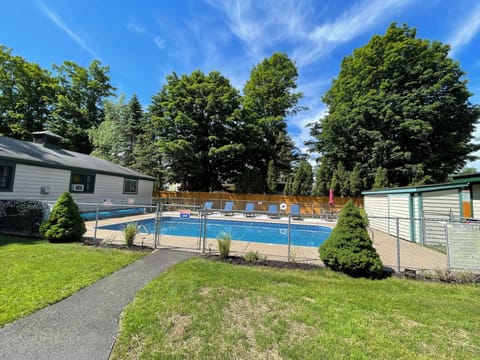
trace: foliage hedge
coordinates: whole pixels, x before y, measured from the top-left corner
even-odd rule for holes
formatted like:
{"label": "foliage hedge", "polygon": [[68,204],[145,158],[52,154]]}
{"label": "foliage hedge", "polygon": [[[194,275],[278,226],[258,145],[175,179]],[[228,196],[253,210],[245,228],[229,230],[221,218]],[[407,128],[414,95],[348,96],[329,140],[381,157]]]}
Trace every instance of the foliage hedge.
{"label": "foliage hedge", "polygon": [[80,215],[79,210],[73,199],[69,193],[65,191],[59,198],[53,208],[47,221],[43,222],[40,227],[40,232],[45,239],[50,242],[71,242],[80,241],[83,235],[86,231],[84,220]]}
{"label": "foliage hedge", "polygon": [[344,206],[341,212],[336,226],[329,237],[319,248],[320,257],[324,264],[329,268],[355,277],[360,276],[365,277],[378,278],[382,276],[383,265],[377,252],[374,247],[366,229],[367,221],[361,215],[359,211],[350,199]]}

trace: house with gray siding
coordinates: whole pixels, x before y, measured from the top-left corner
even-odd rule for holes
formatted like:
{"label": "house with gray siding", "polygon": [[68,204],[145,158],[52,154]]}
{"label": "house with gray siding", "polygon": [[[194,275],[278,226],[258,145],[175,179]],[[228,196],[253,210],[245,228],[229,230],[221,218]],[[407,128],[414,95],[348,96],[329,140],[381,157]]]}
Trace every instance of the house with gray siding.
{"label": "house with gray siding", "polygon": [[146,205],[151,204],[152,198],[154,178],[107,161],[84,154],[66,150],[60,147],[60,137],[48,131],[34,133],[34,142],[22,141],[5,137],[0,137],[0,199],[7,200],[36,200],[55,201],[64,191],[69,191],[76,202],[126,204]]}

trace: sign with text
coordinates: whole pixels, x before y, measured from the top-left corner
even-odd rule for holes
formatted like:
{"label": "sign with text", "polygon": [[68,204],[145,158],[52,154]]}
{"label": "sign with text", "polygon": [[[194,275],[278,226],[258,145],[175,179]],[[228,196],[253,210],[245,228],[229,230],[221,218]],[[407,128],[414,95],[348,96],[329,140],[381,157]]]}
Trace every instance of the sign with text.
{"label": "sign with text", "polygon": [[190,218],[190,210],[180,210],[180,218]]}

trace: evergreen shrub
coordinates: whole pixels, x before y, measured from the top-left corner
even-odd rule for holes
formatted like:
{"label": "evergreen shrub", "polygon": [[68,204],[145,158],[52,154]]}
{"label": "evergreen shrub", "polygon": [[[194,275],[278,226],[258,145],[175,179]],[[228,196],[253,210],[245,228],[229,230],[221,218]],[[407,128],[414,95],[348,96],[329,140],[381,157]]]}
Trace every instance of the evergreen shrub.
{"label": "evergreen shrub", "polygon": [[84,219],[80,215],[79,210],[69,192],[65,192],[59,197],[50,214],[48,219],[41,224],[40,229],[41,236],[50,242],[70,242],[81,241],[82,237],[86,230]]}
{"label": "evergreen shrub", "polygon": [[333,230],[330,236],[319,248],[320,258],[327,267],[335,271],[339,271],[354,277],[360,276],[364,277],[377,278],[382,277],[383,265],[379,256],[374,247],[366,229],[367,220],[361,216],[359,209],[354,206],[351,200],[344,205],[341,212],[336,226]]}

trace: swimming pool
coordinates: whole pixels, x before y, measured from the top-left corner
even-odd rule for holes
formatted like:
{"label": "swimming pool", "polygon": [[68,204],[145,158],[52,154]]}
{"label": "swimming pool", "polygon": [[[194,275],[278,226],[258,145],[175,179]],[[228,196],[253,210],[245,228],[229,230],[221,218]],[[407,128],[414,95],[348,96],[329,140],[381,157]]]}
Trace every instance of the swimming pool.
{"label": "swimming pool", "polygon": [[[271,223],[247,221],[208,219],[206,233],[206,238],[221,238],[225,233],[230,235],[232,240],[262,243],[288,245],[288,225],[284,223]],[[291,224],[291,245],[313,247],[317,247],[325,241],[330,235],[332,228],[318,225]],[[159,228],[159,234],[164,235],[171,235],[193,237],[200,237],[201,226],[200,219],[191,218],[162,217]],[[137,220],[137,224],[141,233],[155,234],[155,219]],[[127,223],[100,226],[99,229],[123,231]]]}
{"label": "swimming pool", "polygon": [[[116,217],[129,216],[143,214],[145,213],[145,208],[126,208],[128,209],[123,209],[103,210],[98,212],[98,220],[99,219],[115,218]],[[95,220],[97,217],[96,211],[90,211],[88,212],[80,212],[80,216],[86,221]]]}

